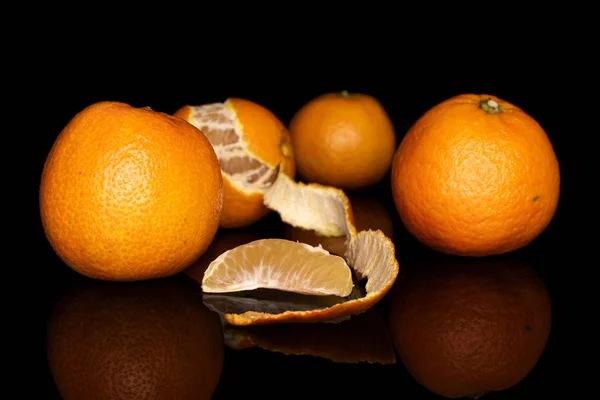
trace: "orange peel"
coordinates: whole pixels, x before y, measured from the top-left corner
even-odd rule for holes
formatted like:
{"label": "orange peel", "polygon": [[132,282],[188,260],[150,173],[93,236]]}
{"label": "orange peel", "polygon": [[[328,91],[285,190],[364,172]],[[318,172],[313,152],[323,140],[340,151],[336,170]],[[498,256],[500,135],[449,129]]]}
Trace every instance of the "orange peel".
{"label": "orange peel", "polygon": [[[399,265],[395,255],[395,245],[381,230],[365,230],[357,232],[354,222],[350,201],[342,190],[313,183],[306,184],[296,182],[284,174],[280,173],[274,183],[264,194],[265,206],[279,213],[282,221],[299,228],[313,230],[323,236],[346,236],[347,246],[344,258],[358,280],[366,281],[364,297],[352,298],[327,307],[309,310],[291,310],[275,313],[251,311],[236,313],[224,313],[223,318],[229,324],[239,326],[297,322],[304,323],[332,321],[367,311],[382,299],[392,287],[399,273]],[[201,283],[204,291],[206,276],[212,274],[211,269],[219,268],[220,264],[214,261],[209,266]]]}

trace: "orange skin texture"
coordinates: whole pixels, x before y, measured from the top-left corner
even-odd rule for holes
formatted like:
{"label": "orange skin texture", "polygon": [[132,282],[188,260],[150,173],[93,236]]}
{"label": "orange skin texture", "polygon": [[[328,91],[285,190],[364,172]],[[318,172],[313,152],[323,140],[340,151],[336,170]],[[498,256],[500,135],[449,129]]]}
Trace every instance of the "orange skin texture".
{"label": "orange skin texture", "polygon": [[[288,129],[275,114],[265,107],[252,101],[239,98],[228,98],[225,104],[233,108],[242,127],[244,140],[248,149],[255,156],[272,168],[280,164],[280,170],[291,178],[295,177],[296,171],[295,158]],[[224,203],[220,223],[221,228],[234,229],[246,227],[260,220],[269,213],[269,209],[264,205],[262,193],[243,193],[233,186],[225,175],[224,182]],[[172,114],[189,121],[192,111],[190,105],[185,105]],[[285,146],[286,155],[282,151],[282,146]]]}
{"label": "orange skin texture", "polygon": [[71,120],[58,136],[47,158],[42,175],[40,189],[40,209],[42,224],[49,242],[57,254],[69,267],[86,276],[98,279],[126,281],[164,277],[180,272],[202,255],[211,242],[217,230],[223,201],[223,183],[217,158],[211,145],[200,131],[184,120],[162,113],[115,102],[99,102],[84,109]]}
{"label": "orange skin texture", "polygon": [[296,157],[297,173],[305,182],[313,182],[349,190],[361,189],[369,187],[382,180],[389,170],[396,146],[396,137],[393,125],[383,106],[373,96],[357,93],[346,96],[335,93],[326,93],[311,100],[295,113],[289,124],[289,128]]}
{"label": "orange skin texture", "polygon": [[441,261],[418,266],[398,281],[390,296],[389,321],[390,332],[397,354],[411,375],[421,384],[434,393],[449,398],[455,398],[479,395],[512,387],[525,378],[536,365],[546,346],[551,327],[551,301],[545,284],[532,268],[516,260],[494,260],[463,257],[462,261],[445,262]]}
{"label": "orange skin texture", "polygon": [[180,275],[172,278],[138,282],[120,283],[90,280],[66,294],[57,305],[50,316],[47,333],[47,352],[50,371],[62,399],[68,400],[87,399],[92,400],[115,399],[210,399],[220,380],[224,359],[224,344],[222,327],[218,315],[209,310],[201,301],[199,287],[191,280]]}
{"label": "orange skin texture", "polygon": [[[463,94],[446,100],[430,109],[414,123],[402,140],[396,152],[392,165],[391,186],[396,208],[407,230],[423,243],[443,253],[466,256],[483,256],[506,253],[524,247],[543,232],[554,216],[558,203],[560,187],[559,165],[554,150],[543,128],[530,116],[516,106],[494,96],[486,95]],[[478,107],[479,100],[492,98],[505,110],[496,114],[489,114]]]}
{"label": "orange skin texture", "polygon": [[[265,107],[252,101],[239,98],[227,98],[226,103],[231,105],[235,110],[238,120],[242,125],[244,139],[247,144],[248,148],[253,154],[272,167],[280,165],[281,171],[293,179],[296,172],[296,166],[294,160],[294,151],[292,146],[290,134],[287,128],[275,114]],[[289,152],[288,158],[282,152],[281,146],[286,145]]]}

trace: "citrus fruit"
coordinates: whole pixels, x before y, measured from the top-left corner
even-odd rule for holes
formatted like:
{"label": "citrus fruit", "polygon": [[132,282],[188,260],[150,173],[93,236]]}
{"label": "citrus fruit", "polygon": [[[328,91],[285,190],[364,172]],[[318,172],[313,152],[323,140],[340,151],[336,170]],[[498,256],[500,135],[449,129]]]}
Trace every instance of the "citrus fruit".
{"label": "citrus fruit", "polygon": [[223,189],[218,160],[209,142],[194,126],[179,118],[145,108],[136,108],[120,102],[100,102],[89,106],[73,117],[59,134],[48,155],[42,172],[39,196],[41,219],[48,241],[58,255],[69,267],[86,276],[99,279],[126,281],[165,277],[179,272],[188,266],[206,250],[217,231],[222,205]]}
{"label": "citrus fruit", "polygon": [[[257,287],[319,295],[321,287],[317,279],[295,276],[299,274],[312,275],[317,259],[324,259],[331,264],[329,268],[340,269],[339,275],[334,276],[328,284],[334,287],[349,287],[345,275],[340,272],[350,267],[357,282],[365,283],[365,295],[356,297],[350,296],[327,307],[305,310],[289,310],[274,313],[249,310],[241,312],[225,313],[223,317],[226,322],[240,326],[279,323],[340,321],[349,316],[365,312],[381,300],[394,284],[399,270],[393,242],[379,230],[364,230],[357,233],[349,200],[341,189],[313,183],[309,184],[296,182],[281,171],[274,183],[263,195],[266,206],[278,213],[284,222],[303,229],[312,230],[322,236],[344,236],[348,244],[341,263],[340,257],[328,253],[321,248],[285,239],[278,239],[273,242],[279,247],[278,254],[273,255],[252,249],[257,243],[242,244],[210,263],[202,282],[203,291],[216,292],[221,286],[224,292],[230,293],[237,287],[246,288]],[[272,281],[261,280],[260,286],[255,283],[258,270],[261,276],[277,276]],[[335,290],[327,293],[340,296],[348,290]],[[301,257],[305,267],[295,261],[294,257]],[[224,258],[235,258],[235,261],[224,262]],[[280,275],[281,271],[288,271],[286,275]],[[287,263],[292,264],[292,268],[285,267]],[[268,258],[269,264],[263,261]],[[214,276],[220,277],[215,281]]]}
{"label": "citrus fruit", "polygon": [[290,120],[289,129],[295,154],[298,174],[303,181],[323,184],[350,190],[370,187],[382,180],[389,170],[396,146],[396,137],[393,125],[386,111],[379,101],[368,94],[342,92],[338,93],[326,93],[314,98],[301,107]]}
{"label": "citrus fruit", "polygon": [[447,398],[474,397],[493,391],[500,391],[513,386],[525,378],[537,363],[547,343],[551,326],[551,304],[549,294],[543,281],[529,266],[516,259],[500,258],[491,259],[475,258],[462,258],[445,262],[441,260],[416,267],[399,281],[392,294],[389,307],[389,324],[391,336],[398,355],[406,368],[417,381],[431,391]]}
{"label": "citrus fruit", "polygon": [[195,106],[185,105],[173,114],[184,119],[200,129],[212,144],[219,160],[224,182],[224,204],[219,226],[226,228],[240,228],[253,224],[265,216],[269,211],[263,203],[263,194],[276,178],[279,170],[293,178],[295,174],[295,159],[290,137],[286,127],[268,108],[249,100],[238,98],[228,98],[224,103],[213,103]]}
{"label": "citrus fruit", "polygon": [[180,275],[174,277],[136,282],[109,282],[97,280],[87,280],[66,293],[53,310],[48,322],[47,339],[47,352],[50,371],[62,399],[68,400],[91,399],[210,399],[220,380],[224,358],[224,346],[222,326],[218,314],[209,311],[202,303],[198,286],[190,279]]}
{"label": "citrus fruit", "polygon": [[[373,194],[362,191],[354,191],[347,194],[350,202],[355,226],[357,231],[380,229],[388,238],[393,239],[394,235],[391,214],[381,200]],[[344,255],[346,250],[346,236],[322,236],[311,230],[302,229],[285,223],[284,228],[285,238],[309,244],[313,246],[321,246],[326,250],[333,254]]]}
{"label": "citrus fruit", "polygon": [[543,232],[554,216],[558,203],[560,179],[558,161],[546,132],[533,118],[516,106],[494,96],[486,95],[462,94],[442,102],[425,112],[410,128],[397,149],[392,166],[391,185],[397,211],[405,226],[419,241],[440,252],[466,256],[483,256],[505,253],[524,247]]}
{"label": "citrus fruit", "polygon": [[225,344],[232,349],[239,350],[256,347],[264,350],[281,353],[288,355],[305,355],[324,358],[339,363],[359,363],[363,362],[381,364],[395,364],[396,360],[393,346],[384,320],[380,312],[376,308],[371,309],[346,321],[336,324],[280,324],[268,326],[254,326],[238,327],[228,325],[224,327]]}
{"label": "citrus fruit", "polygon": [[234,248],[223,253],[210,264],[202,279],[202,288],[204,293],[218,293],[251,290],[259,288],[268,288],[304,294],[348,296],[353,289],[352,274],[350,269],[343,258],[329,253],[320,247],[314,247],[303,243],[274,238],[257,240]]}

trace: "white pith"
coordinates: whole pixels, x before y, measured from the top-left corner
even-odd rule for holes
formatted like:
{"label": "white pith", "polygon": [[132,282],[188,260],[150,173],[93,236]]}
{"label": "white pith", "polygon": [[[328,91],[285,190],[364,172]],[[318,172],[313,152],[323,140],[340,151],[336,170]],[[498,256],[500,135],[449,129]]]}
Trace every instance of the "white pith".
{"label": "white pith", "polygon": [[356,232],[355,227],[349,224],[345,201],[347,197],[333,188],[314,185],[301,185],[294,181],[283,173],[279,173],[277,180],[264,195],[264,202],[266,206],[278,212],[283,221],[293,226],[308,230],[313,230],[324,236],[338,237],[344,235],[348,241]]}
{"label": "white pith", "polygon": [[[260,167],[248,170],[242,173],[236,173],[232,174],[222,171],[223,174],[235,188],[245,193],[259,193],[264,194],[271,185],[269,178],[277,166],[271,165],[258,157],[249,150],[244,140],[243,133],[243,127],[237,118],[235,111],[232,107],[227,107],[225,103],[212,103],[203,105],[191,107],[192,110],[189,122],[199,128],[206,125],[209,129],[222,132],[230,129],[234,130],[238,140],[234,143],[224,145],[211,143],[216,153],[219,160],[227,160],[235,157],[246,156],[253,158],[261,164],[269,168],[270,172],[264,174],[257,180],[253,182],[248,182],[248,178],[259,171]],[[209,115],[214,113],[224,116],[224,121],[214,121],[209,119]]]}

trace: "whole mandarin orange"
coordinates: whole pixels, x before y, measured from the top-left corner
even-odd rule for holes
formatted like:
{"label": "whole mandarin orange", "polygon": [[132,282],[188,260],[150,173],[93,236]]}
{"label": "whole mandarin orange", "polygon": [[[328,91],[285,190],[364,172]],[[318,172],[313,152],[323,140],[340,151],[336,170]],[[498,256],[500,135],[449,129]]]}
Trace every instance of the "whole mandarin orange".
{"label": "whole mandarin orange", "polygon": [[393,160],[391,178],[391,188],[398,213],[407,230],[423,243],[434,249],[444,253],[467,256],[483,256],[505,253],[524,247],[541,234],[552,220],[558,205],[560,180],[558,161],[551,143],[545,131],[535,119],[513,104],[491,95],[462,94],[444,101],[425,112],[411,127],[401,141]]}
{"label": "whole mandarin orange", "polygon": [[39,196],[41,219],[47,239],[57,254],[69,267],[86,276],[99,279],[126,281],[156,278],[172,275],[181,271],[202,255],[211,242],[217,230],[222,207],[223,185],[217,157],[208,140],[193,126],[182,119],[145,108],[135,108],[127,104],[107,101],[90,105],[74,116],[59,134],[48,155],[42,172]]}
{"label": "whole mandarin orange", "polygon": [[361,189],[370,187],[381,181],[389,171],[396,145],[396,137],[394,127],[385,109],[377,99],[367,94],[342,92],[338,93],[326,93],[310,100],[295,113],[290,122],[289,129],[296,158],[296,164],[299,177],[306,182],[313,182],[349,190]]}

